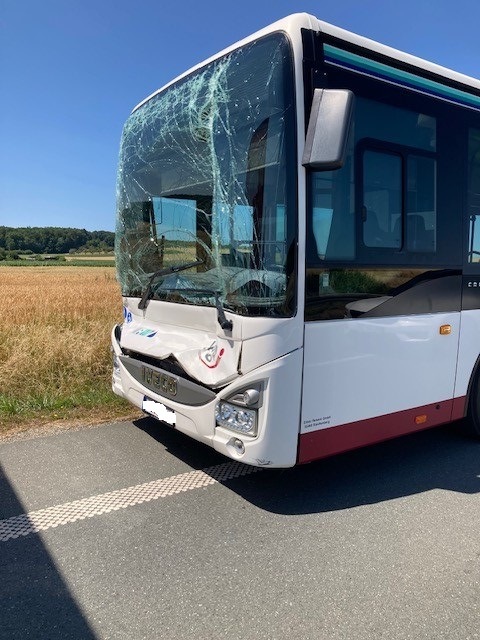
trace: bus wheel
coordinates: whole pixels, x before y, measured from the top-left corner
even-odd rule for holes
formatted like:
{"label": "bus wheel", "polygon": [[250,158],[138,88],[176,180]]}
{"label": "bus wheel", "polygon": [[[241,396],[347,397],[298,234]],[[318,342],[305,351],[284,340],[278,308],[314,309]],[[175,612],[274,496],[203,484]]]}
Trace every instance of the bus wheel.
{"label": "bus wheel", "polygon": [[468,406],[468,409],[466,423],[466,428],[469,434],[474,437],[480,438],[480,371],[475,376],[471,389]]}

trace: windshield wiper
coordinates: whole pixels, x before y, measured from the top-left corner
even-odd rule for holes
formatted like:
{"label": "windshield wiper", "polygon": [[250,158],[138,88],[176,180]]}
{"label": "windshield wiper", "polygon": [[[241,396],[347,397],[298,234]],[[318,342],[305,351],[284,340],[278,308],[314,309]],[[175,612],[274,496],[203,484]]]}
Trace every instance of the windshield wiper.
{"label": "windshield wiper", "polygon": [[[217,311],[217,319],[222,329],[230,331],[233,329],[233,322],[227,319],[223,308],[220,302],[219,292],[211,289],[178,288],[172,287],[162,289],[162,291],[166,291],[187,292],[197,294],[205,294],[214,297]],[[150,277],[146,288],[138,305],[139,309],[144,310],[147,306],[152,293],[152,286],[155,279],[167,274],[179,272],[198,265],[203,264],[204,260],[198,260],[193,262],[168,267],[153,273]]]}
{"label": "windshield wiper", "polygon": [[204,263],[204,260],[198,260],[193,262],[170,266],[155,272],[152,275],[149,279],[147,286],[139,302],[138,307],[139,309],[144,310],[147,305],[152,292],[152,287],[154,280],[162,276],[167,275],[171,273],[176,273]]}
{"label": "windshield wiper", "polygon": [[191,290],[196,292],[208,294],[213,296],[215,300],[215,304],[217,311],[217,320],[221,328],[224,330],[232,331],[233,327],[233,322],[226,318],[224,310],[220,302],[219,292],[211,289],[203,289],[201,290]]}
{"label": "windshield wiper", "polygon": [[212,289],[178,288],[174,287],[166,287],[161,289],[162,292],[175,292],[180,294],[187,293],[198,295],[207,295],[214,298],[217,311],[217,320],[222,329],[230,331],[233,329],[233,322],[227,319],[223,308],[220,301],[219,292]]}

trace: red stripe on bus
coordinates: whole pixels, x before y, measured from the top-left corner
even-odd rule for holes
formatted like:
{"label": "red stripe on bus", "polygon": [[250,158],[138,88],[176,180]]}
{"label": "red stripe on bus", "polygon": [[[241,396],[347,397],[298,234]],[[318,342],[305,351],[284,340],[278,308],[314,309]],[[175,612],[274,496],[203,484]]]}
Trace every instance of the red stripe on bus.
{"label": "red stripe on bus", "polygon": [[298,463],[301,464],[351,450],[443,424],[464,417],[465,413],[466,398],[462,397],[381,416],[333,427],[313,431],[315,432],[299,434]]}
{"label": "red stripe on bus", "polygon": [[452,417],[452,421],[457,420],[464,418],[467,414],[467,397],[453,398]]}

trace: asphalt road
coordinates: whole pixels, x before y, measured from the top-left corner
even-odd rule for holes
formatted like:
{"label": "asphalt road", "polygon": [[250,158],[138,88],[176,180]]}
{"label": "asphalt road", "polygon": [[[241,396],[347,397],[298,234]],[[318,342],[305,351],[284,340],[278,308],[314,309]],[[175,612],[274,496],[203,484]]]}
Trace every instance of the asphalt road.
{"label": "asphalt road", "polygon": [[381,639],[480,639],[480,444],[464,438],[453,427],[428,431],[291,470],[242,473],[242,467],[150,419],[135,421],[0,444],[0,639],[198,639]]}

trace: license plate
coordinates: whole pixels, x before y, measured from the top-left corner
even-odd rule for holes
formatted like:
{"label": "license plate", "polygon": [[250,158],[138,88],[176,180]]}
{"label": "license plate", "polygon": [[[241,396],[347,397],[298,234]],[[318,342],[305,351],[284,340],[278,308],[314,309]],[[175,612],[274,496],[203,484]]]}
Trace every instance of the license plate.
{"label": "license plate", "polygon": [[163,404],[150,399],[145,396],[142,403],[142,410],[150,415],[151,415],[162,421],[174,426],[176,422],[176,416],[175,411],[168,408]]}

